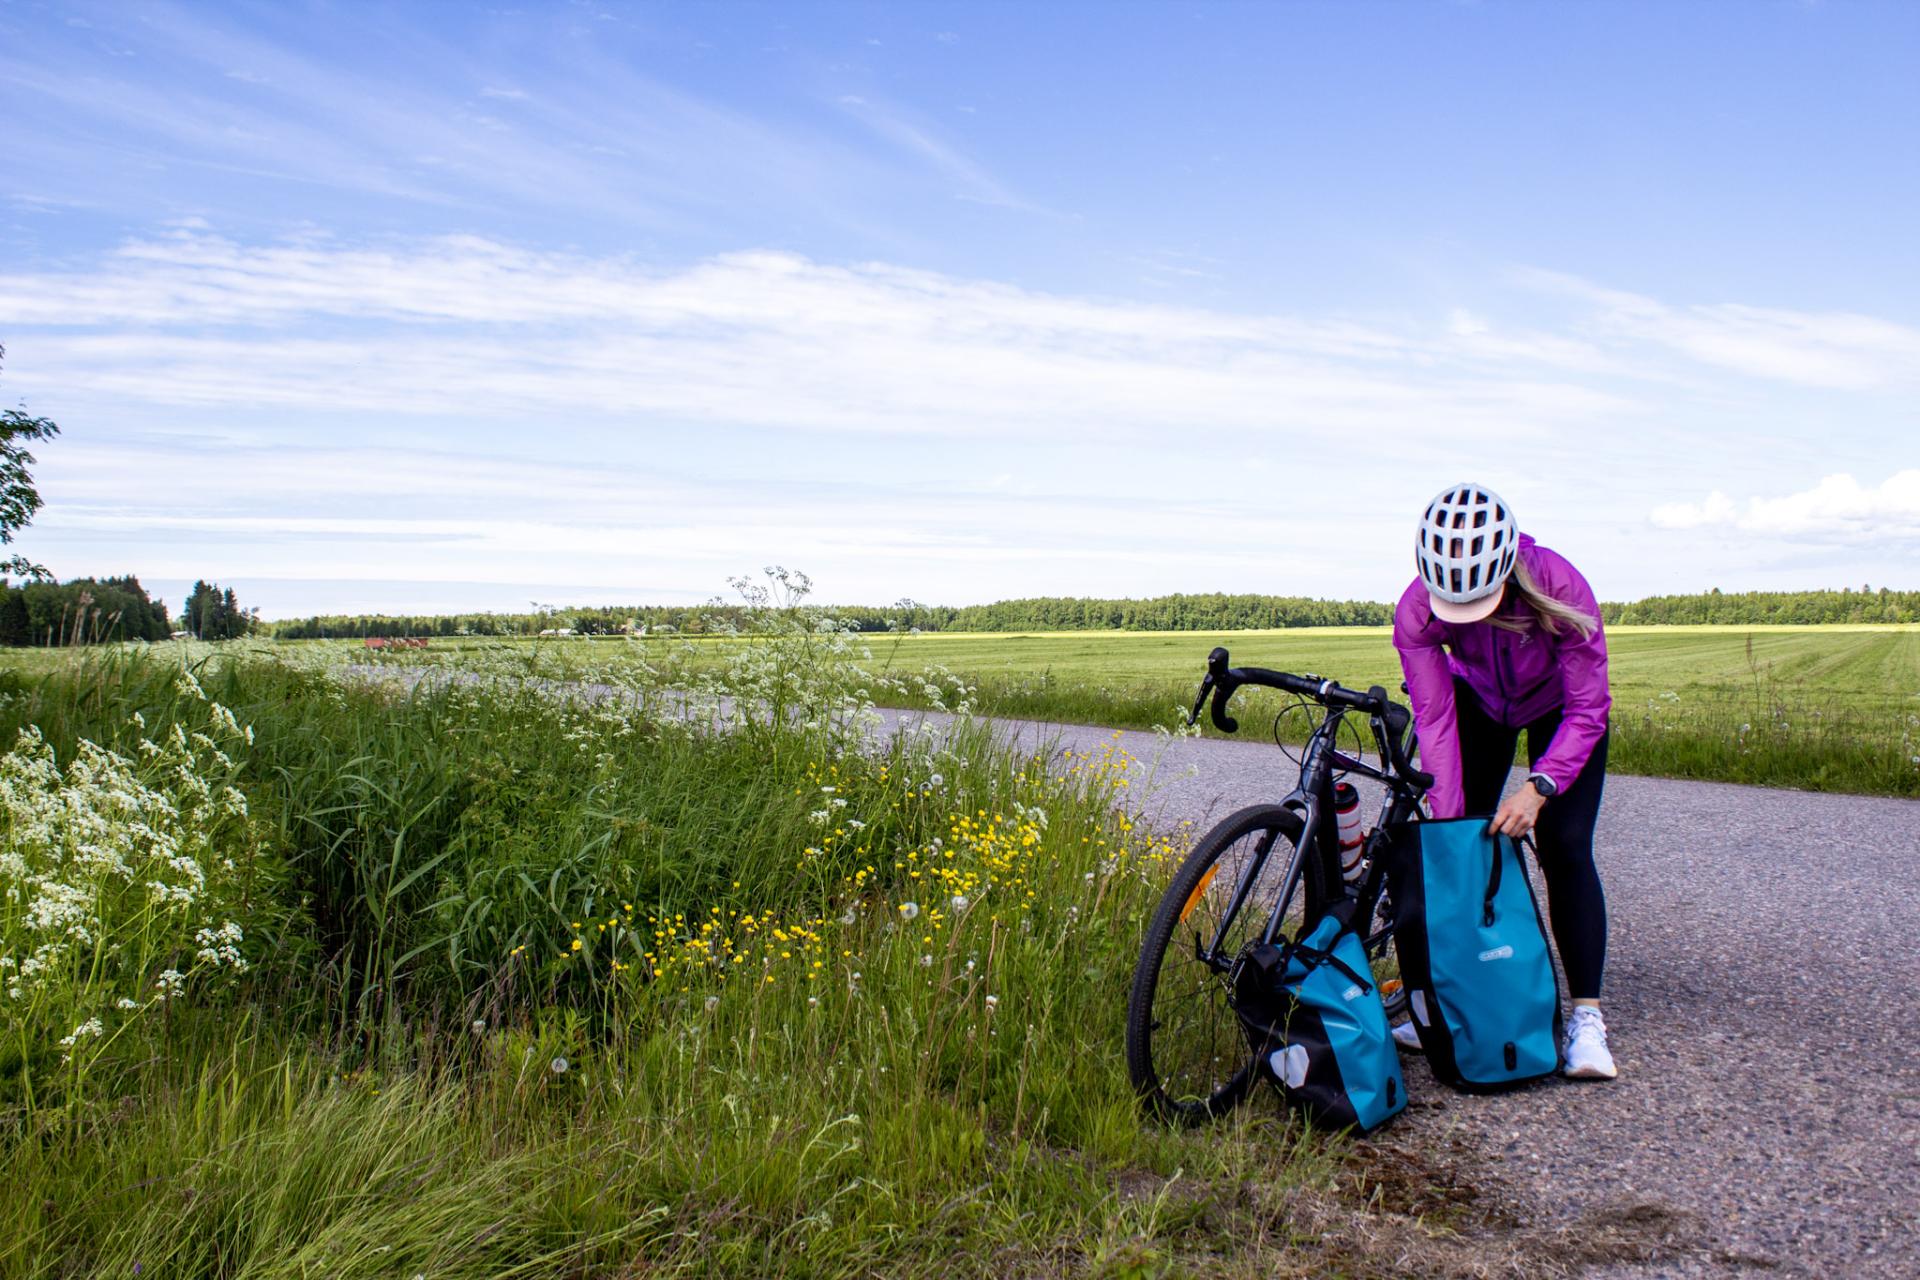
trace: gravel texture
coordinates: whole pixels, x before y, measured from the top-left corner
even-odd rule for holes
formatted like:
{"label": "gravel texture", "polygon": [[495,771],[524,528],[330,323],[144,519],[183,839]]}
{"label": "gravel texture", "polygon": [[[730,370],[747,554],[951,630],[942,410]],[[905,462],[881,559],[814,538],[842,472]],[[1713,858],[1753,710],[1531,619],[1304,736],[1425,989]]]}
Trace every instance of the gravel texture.
{"label": "gravel texture", "polygon": [[[1596,854],[1609,900],[1611,939],[1604,1007],[1621,1078],[1612,1083],[1549,1082],[1491,1098],[1453,1094],[1408,1061],[1413,1108],[1399,1124],[1463,1139],[1484,1156],[1488,1172],[1545,1224],[1661,1216],[1687,1225],[1685,1246],[1664,1262],[1604,1265],[1588,1273],[1613,1279],[1734,1275],[1920,1277],[1920,1022],[1909,1002],[1920,977],[1920,803],[1614,775],[1608,780]],[[1164,828],[1191,822],[1195,833],[1240,805],[1278,798],[1292,788],[1298,769],[1249,726],[1247,739],[1201,740],[1009,721],[1003,728],[1025,745],[1094,749],[1115,741],[1143,763],[1134,796]],[[921,718],[914,713],[888,713],[893,723]]]}

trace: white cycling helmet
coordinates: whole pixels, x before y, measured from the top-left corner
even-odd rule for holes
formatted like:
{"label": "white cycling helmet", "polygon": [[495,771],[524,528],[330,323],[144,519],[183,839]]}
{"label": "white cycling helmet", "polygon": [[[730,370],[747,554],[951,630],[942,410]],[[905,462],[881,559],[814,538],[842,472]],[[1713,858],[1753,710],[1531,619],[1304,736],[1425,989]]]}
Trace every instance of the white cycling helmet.
{"label": "white cycling helmet", "polygon": [[1463,624],[1483,620],[1500,605],[1505,582],[1515,568],[1518,532],[1511,510],[1500,496],[1478,484],[1464,483],[1448,487],[1429,503],[1419,525],[1416,554],[1418,573],[1429,592],[1433,614],[1444,621]]}

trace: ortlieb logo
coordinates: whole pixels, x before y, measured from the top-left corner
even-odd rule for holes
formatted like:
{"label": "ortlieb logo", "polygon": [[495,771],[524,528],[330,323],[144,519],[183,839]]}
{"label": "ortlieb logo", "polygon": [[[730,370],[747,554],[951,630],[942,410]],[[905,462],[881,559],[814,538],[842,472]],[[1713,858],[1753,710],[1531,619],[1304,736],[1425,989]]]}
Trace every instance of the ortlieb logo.
{"label": "ortlieb logo", "polygon": [[1342,994],[1343,1001],[1351,1001],[1358,998],[1364,994],[1361,987],[1357,985],[1350,985]]}
{"label": "ortlieb logo", "polygon": [[1511,945],[1504,945],[1499,947],[1481,952],[1478,957],[1480,961],[1487,962],[1508,958],[1513,955],[1513,949]]}

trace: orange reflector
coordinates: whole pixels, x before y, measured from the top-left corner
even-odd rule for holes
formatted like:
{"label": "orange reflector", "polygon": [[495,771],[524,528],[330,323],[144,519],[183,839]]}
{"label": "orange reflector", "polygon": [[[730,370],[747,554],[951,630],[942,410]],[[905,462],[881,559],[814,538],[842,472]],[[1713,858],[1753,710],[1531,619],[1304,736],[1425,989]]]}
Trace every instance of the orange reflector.
{"label": "orange reflector", "polygon": [[1179,917],[1181,924],[1185,922],[1194,909],[1221,865],[1217,861],[1203,876],[1196,887],[1185,902]]}
{"label": "orange reflector", "polygon": [[1398,979],[1390,979],[1379,983],[1379,992],[1384,997],[1390,996],[1401,990],[1404,984]]}

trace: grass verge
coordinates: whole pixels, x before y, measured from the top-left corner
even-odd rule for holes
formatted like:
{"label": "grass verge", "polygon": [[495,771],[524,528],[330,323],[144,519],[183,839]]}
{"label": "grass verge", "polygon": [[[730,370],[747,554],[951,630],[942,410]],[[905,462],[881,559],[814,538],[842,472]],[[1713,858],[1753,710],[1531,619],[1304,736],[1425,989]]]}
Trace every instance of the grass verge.
{"label": "grass verge", "polygon": [[[551,673],[468,660],[457,680],[372,680],[319,649],[293,660],[238,649],[107,656],[18,683],[0,707],[0,724],[52,758],[33,789],[0,788],[9,903],[0,937],[17,988],[2,1005],[17,1053],[0,1073],[0,1276],[359,1276],[1473,1274],[1465,1254],[1429,1243],[1471,1226],[1516,1255],[1548,1257],[1498,1217],[1446,1199],[1387,1202],[1363,1149],[1305,1134],[1268,1100],[1199,1133],[1143,1126],[1120,1065],[1121,1004],[1142,925],[1176,854],[1117,805],[1133,763],[1118,752],[1068,765],[1012,755],[976,730],[867,748],[864,677],[815,632],[800,627],[707,682],[675,684],[610,668],[570,691]],[[174,842],[161,851],[194,894],[127,897],[142,873],[122,856],[201,796],[225,806],[204,847]],[[781,711],[722,731],[686,709],[723,696]],[[73,941],[76,926],[90,942],[28,972],[18,958]],[[679,711],[649,713],[670,688]]]}

